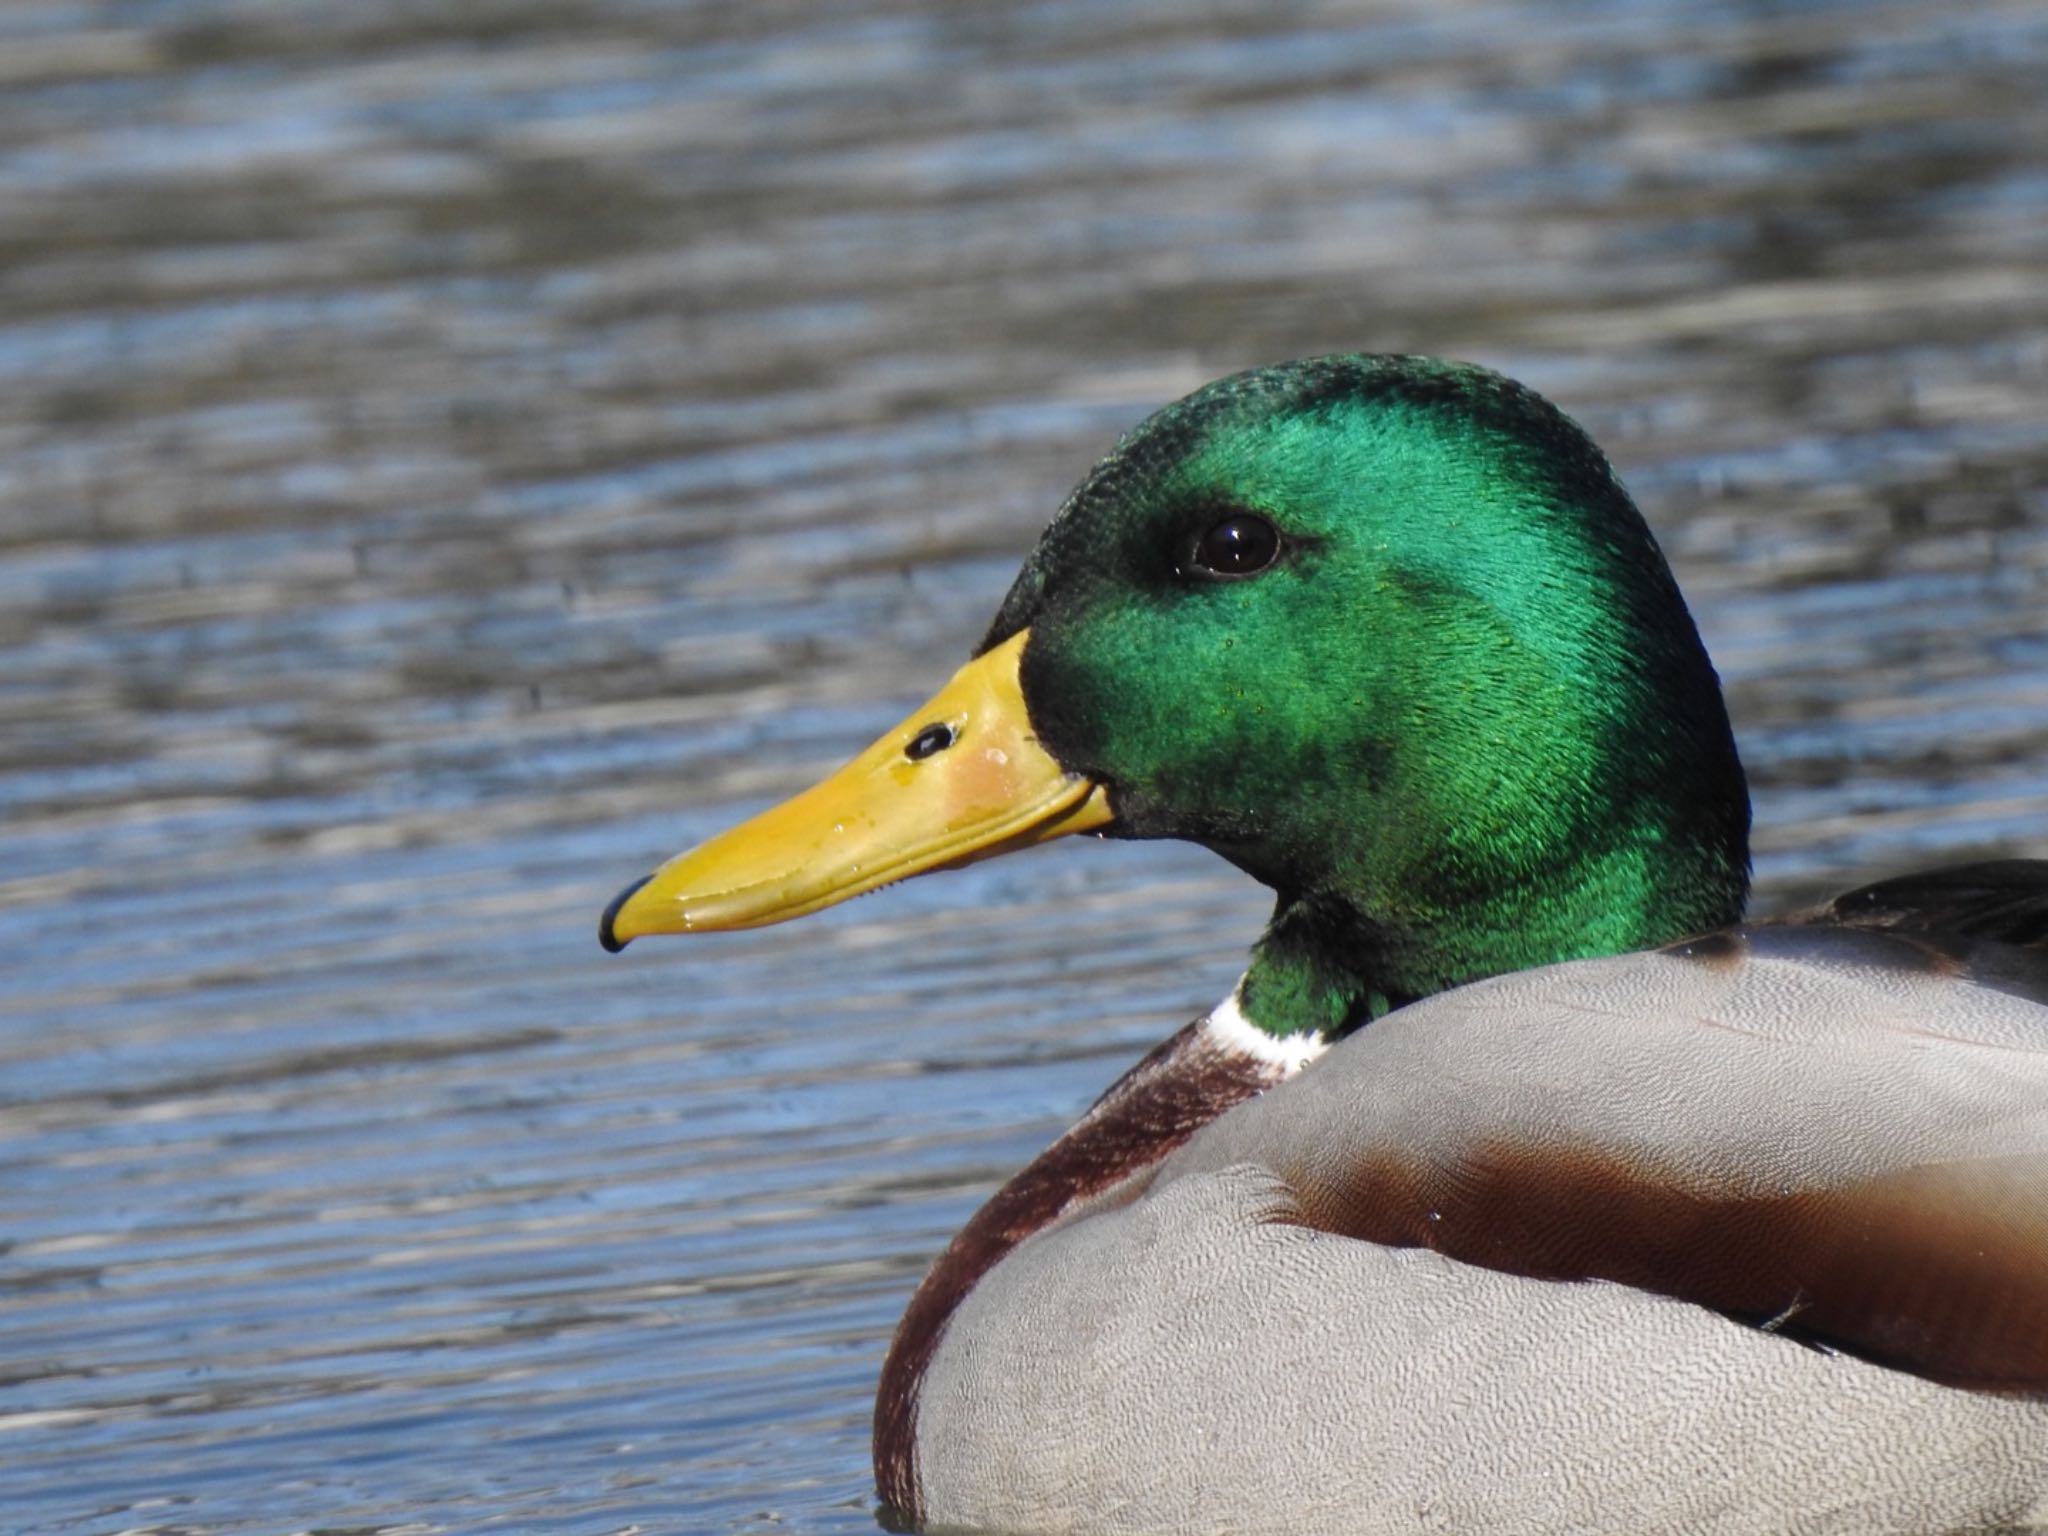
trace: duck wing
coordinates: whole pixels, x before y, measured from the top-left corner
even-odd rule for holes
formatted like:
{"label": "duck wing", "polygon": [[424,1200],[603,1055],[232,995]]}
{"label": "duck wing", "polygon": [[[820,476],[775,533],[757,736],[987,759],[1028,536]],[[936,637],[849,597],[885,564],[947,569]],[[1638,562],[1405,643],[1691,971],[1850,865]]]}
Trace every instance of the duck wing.
{"label": "duck wing", "polygon": [[1960,959],[1967,959],[1973,949],[1986,942],[2011,946],[2038,957],[2040,986],[2048,991],[2048,860],[2008,859],[1959,865],[1897,877],[1858,888],[1794,921],[1852,927],[1916,936],[1947,947]]}
{"label": "duck wing", "polygon": [[[1180,1152],[1161,1177],[1248,1161],[1270,1168],[1288,1192],[1283,1220],[1346,1238],[1436,1251],[1465,1263],[1544,1280],[1608,1280],[1696,1304],[1775,1332],[1962,1388],[2048,1394],[2048,1007],[2028,981],[2031,953],[1983,935],[2028,932],[2034,897],[2014,871],[1937,884],[1887,883],[1862,911],[1892,914],[1891,923],[1810,922],[1732,930],[1655,953],[1584,961],[1496,978],[1400,1009],[1339,1046],[1298,1078],[1223,1117]],[[1960,909],[1966,914],[1943,933],[1914,915]]]}

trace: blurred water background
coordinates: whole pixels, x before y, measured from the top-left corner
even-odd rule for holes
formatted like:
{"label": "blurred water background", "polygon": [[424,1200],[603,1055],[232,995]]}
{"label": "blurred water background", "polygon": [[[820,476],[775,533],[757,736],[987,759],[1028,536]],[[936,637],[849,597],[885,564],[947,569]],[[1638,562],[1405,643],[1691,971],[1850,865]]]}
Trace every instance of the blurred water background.
{"label": "blurred water background", "polygon": [[666,854],[827,769],[929,691],[962,658],[1057,498],[1125,424],[1220,371],[1318,350],[1421,350],[1485,360],[1550,392],[1613,452],[1672,556],[1724,673],[1758,801],[1761,906],[1920,862],[2048,847],[2048,18],[2036,0],[1279,4],[1266,0],[771,1],[746,6],[623,0],[16,0],[0,12],[0,1529],[25,1532],[872,1531],[865,1423],[880,1351],[921,1268],[978,1201],[1143,1048],[1226,990],[1263,910],[1260,892],[1198,850],[1085,843],[915,884],[785,930],[600,954],[593,925],[611,892]]}

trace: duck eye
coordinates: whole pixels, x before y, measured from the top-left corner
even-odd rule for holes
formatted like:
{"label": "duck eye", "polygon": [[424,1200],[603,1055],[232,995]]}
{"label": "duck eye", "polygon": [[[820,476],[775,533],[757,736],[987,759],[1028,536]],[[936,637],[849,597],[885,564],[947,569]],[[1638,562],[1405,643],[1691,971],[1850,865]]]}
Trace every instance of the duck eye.
{"label": "duck eye", "polygon": [[905,756],[913,761],[922,761],[953,745],[956,738],[952,725],[937,721],[924,727],[905,747]]}
{"label": "duck eye", "polygon": [[1281,541],[1277,529],[1263,517],[1244,512],[1235,512],[1218,521],[1201,534],[1197,540],[1189,564],[1195,570],[1218,577],[1239,577],[1254,574],[1270,566],[1278,555]]}

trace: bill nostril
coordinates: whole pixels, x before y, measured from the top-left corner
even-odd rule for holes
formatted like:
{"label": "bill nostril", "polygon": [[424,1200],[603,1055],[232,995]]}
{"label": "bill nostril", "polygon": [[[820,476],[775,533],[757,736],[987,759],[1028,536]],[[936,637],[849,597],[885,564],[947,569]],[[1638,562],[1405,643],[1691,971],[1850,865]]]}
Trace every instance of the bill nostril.
{"label": "bill nostril", "polygon": [[935,722],[921,729],[905,748],[905,756],[913,761],[922,761],[951,747],[957,739],[956,732],[951,725],[941,722]]}

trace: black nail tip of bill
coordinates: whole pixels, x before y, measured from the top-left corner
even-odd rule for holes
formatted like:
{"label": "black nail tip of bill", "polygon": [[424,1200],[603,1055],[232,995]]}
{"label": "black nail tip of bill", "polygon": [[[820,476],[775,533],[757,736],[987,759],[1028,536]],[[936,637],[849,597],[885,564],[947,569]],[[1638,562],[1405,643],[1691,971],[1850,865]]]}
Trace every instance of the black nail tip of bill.
{"label": "black nail tip of bill", "polygon": [[625,904],[653,878],[649,875],[629,885],[617,894],[603,912],[600,921],[598,935],[602,947],[609,953],[616,954],[623,950],[629,941],[620,939],[615,935],[614,926],[616,917]]}

